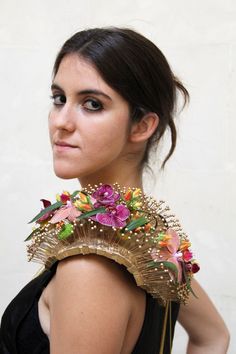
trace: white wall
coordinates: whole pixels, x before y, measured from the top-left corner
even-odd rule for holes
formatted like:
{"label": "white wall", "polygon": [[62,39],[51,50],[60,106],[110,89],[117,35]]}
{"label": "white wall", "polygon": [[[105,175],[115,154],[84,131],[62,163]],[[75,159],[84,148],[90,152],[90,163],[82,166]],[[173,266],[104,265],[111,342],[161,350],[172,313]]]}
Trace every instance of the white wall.
{"label": "white wall", "polygon": [[[112,25],[127,26],[138,30],[155,42],[163,51],[176,73],[183,79],[191,94],[191,105],[179,118],[179,141],[175,155],[167,165],[165,172],[161,174],[156,168],[155,196],[166,200],[178,216],[191,239],[202,268],[197,278],[209,294],[223,316],[231,331],[232,338],[229,353],[236,353],[235,329],[236,323],[235,251],[236,247],[234,230],[236,193],[235,142],[236,121],[235,117],[236,81],[236,1],[208,0],[203,1],[187,0],[147,0],[91,1],[71,0],[64,1],[46,0],[0,0],[0,136],[1,148],[0,159],[1,169],[0,180],[1,214],[0,280],[1,284],[0,301],[0,313],[38,268],[36,264],[27,264],[24,240],[32,228],[27,223],[38,210],[40,198],[54,198],[56,193],[64,188],[73,191],[78,182],[60,180],[53,174],[47,128],[48,99],[52,65],[56,54],[63,42],[76,31],[88,27]],[[179,326],[176,333],[174,354],[183,354],[187,338]],[[147,181],[147,191],[151,189],[150,181]]]}

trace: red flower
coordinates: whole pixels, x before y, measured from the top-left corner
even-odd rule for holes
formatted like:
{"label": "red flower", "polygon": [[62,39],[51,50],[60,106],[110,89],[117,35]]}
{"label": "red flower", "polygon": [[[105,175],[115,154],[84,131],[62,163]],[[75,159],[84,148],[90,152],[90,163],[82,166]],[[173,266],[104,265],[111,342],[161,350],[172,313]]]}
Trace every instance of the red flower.
{"label": "red flower", "polygon": [[60,196],[61,202],[64,204],[68,203],[66,202],[70,200],[70,196],[64,193],[63,192]]}
{"label": "red flower", "polygon": [[197,273],[200,269],[199,265],[197,263],[193,263],[192,266],[192,271],[193,273]]}
{"label": "red flower", "polygon": [[190,250],[186,250],[182,252],[182,257],[185,262],[187,262],[191,260],[193,256],[192,253],[193,252],[188,251]]}
{"label": "red flower", "polygon": [[[51,211],[49,211],[38,219],[37,222],[40,222],[38,223],[48,220],[53,214],[53,212]],[[51,204],[51,202],[47,200],[43,199],[41,199],[39,200],[43,202],[44,209],[50,206]],[[43,210],[42,208],[41,211]]]}

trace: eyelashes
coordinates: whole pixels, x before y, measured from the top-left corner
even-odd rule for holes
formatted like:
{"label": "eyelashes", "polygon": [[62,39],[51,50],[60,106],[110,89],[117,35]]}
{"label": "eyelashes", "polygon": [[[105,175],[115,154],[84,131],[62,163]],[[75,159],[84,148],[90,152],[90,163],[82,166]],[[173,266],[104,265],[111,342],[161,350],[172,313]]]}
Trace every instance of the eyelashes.
{"label": "eyelashes", "polygon": [[[86,111],[93,112],[100,111],[103,109],[103,105],[102,104],[99,100],[92,98],[86,98],[81,105]],[[50,98],[52,101],[54,106],[61,106],[65,104],[66,102],[66,96],[61,94],[54,94],[56,95],[51,95]]]}
{"label": "eyelashes", "polygon": [[97,100],[90,98],[89,98],[85,100],[82,106],[87,110],[90,111],[99,111],[103,109],[103,107],[101,103]]}
{"label": "eyelashes", "polygon": [[57,106],[62,105],[66,103],[66,97],[64,95],[56,94],[55,95],[51,95],[50,98],[55,106]]}

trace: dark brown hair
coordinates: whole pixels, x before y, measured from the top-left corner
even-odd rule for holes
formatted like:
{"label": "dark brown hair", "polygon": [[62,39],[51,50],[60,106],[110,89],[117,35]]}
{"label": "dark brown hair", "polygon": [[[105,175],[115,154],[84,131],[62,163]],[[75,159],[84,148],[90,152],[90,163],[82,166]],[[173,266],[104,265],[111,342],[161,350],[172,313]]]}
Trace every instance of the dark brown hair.
{"label": "dark brown hair", "polygon": [[178,90],[183,96],[185,105],[189,98],[188,92],[183,85],[174,75],[165,57],[155,44],[140,34],[133,30],[127,28],[108,27],[104,28],[94,28],[81,31],[76,33],[64,43],[56,58],[53,70],[53,76],[55,76],[59,68],[61,62],[65,55],[76,53],[83,58],[89,61],[97,70],[106,83],[115,90],[129,103],[131,115],[131,122],[139,121],[146,112],[155,112],[159,117],[159,123],[155,132],[149,139],[144,156],[141,162],[141,168],[148,164],[150,149],[157,146],[167,127],[169,127],[171,134],[171,146],[169,151],[162,164],[162,169],[175,149],[177,136],[175,124],[173,120],[177,103],[177,98]]}

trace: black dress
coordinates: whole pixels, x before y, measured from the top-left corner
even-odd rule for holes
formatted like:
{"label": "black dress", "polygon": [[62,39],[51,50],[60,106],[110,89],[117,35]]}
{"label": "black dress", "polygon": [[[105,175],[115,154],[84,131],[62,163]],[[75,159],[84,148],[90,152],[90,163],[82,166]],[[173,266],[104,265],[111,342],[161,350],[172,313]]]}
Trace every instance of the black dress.
{"label": "black dress", "polygon": [[[41,328],[38,315],[38,301],[43,290],[56,272],[57,263],[55,263],[50,270],[46,271],[34,279],[24,287],[8,306],[3,315],[0,330],[0,354],[50,354],[48,338]],[[145,316],[142,328],[134,349],[131,354],[159,354],[165,308],[159,305],[157,301],[150,294],[146,293],[146,307]],[[165,339],[164,354],[169,354],[171,350],[170,345],[174,333],[174,329],[179,309],[179,304],[172,302],[171,307],[171,314],[167,321],[166,335]]]}

